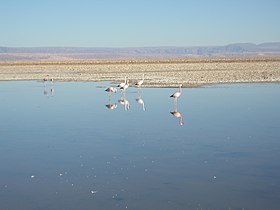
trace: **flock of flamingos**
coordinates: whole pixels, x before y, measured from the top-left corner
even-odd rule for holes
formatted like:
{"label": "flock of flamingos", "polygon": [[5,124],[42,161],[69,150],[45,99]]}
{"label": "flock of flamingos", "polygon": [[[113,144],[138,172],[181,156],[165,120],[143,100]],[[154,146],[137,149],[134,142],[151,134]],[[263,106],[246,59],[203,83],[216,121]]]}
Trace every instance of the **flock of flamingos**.
{"label": "flock of flamingos", "polygon": [[[183,126],[183,121],[181,113],[177,111],[177,103],[178,99],[182,94],[182,84],[180,84],[179,87],[179,91],[176,92],[169,96],[174,99],[174,111],[170,112],[171,114],[177,118],[179,118],[179,125]],[[122,96],[120,100],[118,100],[119,103],[125,106],[125,110],[128,110],[130,106],[128,101],[125,98],[125,92],[129,87],[129,81],[125,76],[124,82],[123,82],[116,86],[122,91]],[[107,92],[109,92],[109,99],[112,95],[112,94],[117,92],[119,90],[115,87],[113,87],[111,86],[104,90]],[[143,73],[142,79],[137,81],[134,85],[139,88],[141,88],[144,82],[144,75]],[[136,100],[141,106],[142,104],[143,111],[145,111],[145,105],[143,99],[139,96]],[[117,108],[117,104],[112,104],[110,103],[105,106],[109,109],[113,109]]]}
{"label": "flock of flamingos", "polygon": [[[117,87],[113,87],[111,86],[105,89],[105,91],[109,93],[109,101],[110,101],[112,94],[115,93],[120,89],[121,93],[121,97],[118,101],[119,103],[123,105],[126,111],[130,109],[130,105],[129,101],[125,99],[125,94],[130,85],[129,81],[126,76],[123,82],[117,85]],[[177,111],[177,103],[178,99],[182,94],[182,84],[179,84],[179,91],[176,92],[169,96],[174,99],[174,111],[170,112],[172,115],[179,119],[179,124],[181,127],[184,123],[183,122],[183,118],[181,113]],[[51,87],[50,91],[52,96],[54,95],[54,91],[53,82],[54,82],[53,78],[49,79],[48,76],[43,79],[45,88],[44,92],[45,93],[43,94],[48,96],[48,92],[46,90],[46,82],[49,81],[51,82]],[[136,102],[142,106],[143,111],[147,111],[146,110],[144,102],[140,95],[136,100]],[[143,73],[142,78],[142,79],[137,81],[134,85],[138,88],[141,88],[144,82],[144,75]],[[118,108],[116,103],[110,103],[104,106],[111,110]]]}

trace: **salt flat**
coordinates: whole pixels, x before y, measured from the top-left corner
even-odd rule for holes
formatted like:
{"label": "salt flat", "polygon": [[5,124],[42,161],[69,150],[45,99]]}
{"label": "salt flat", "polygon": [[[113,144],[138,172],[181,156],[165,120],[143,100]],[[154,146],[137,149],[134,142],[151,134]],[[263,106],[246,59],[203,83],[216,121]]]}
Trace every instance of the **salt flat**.
{"label": "salt flat", "polygon": [[275,58],[240,58],[196,59],[169,59],[147,60],[92,60],[58,61],[28,61],[0,62],[0,80],[41,80],[48,75],[56,81],[111,81],[116,84],[122,81],[126,75],[132,84],[142,78],[142,74],[145,74],[145,81],[143,87],[171,87],[178,86],[178,83],[183,83],[184,87],[205,85],[203,84],[233,83],[248,83],[271,82],[280,82],[280,57]]}

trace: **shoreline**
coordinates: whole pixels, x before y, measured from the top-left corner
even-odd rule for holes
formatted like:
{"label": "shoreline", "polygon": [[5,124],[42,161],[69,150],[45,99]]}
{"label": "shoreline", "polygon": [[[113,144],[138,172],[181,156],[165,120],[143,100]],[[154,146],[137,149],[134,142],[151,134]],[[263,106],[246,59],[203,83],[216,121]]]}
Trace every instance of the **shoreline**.
{"label": "shoreline", "polygon": [[175,59],[139,60],[88,60],[54,61],[28,61],[0,62],[0,81],[32,80],[41,81],[47,76],[55,81],[76,82],[74,81],[87,82],[94,82],[107,81],[116,84],[123,82],[125,76],[129,79],[132,85],[138,80],[142,79],[142,75],[145,74],[145,81],[142,87],[153,87],[157,88],[166,87],[178,87],[178,83],[183,83],[183,87],[200,87],[206,85],[244,83],[280,83],[280,57],[274,58],[235,58]]}

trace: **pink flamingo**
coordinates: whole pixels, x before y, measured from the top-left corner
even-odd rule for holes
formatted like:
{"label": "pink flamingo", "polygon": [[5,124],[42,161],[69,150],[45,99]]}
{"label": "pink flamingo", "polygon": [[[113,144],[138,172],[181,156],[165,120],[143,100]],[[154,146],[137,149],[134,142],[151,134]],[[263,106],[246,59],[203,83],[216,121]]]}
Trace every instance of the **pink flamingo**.
{"label": "pink flamingo", "polygon": [[113,87],[109,87],[104,91],[109,92],[109,97],[111,97],[112,93],[116,93],[117,91],[117,89]]}
{"label": "pink flamingo", "polygon": [[179,118],[179,124],[181,127],[184,123],[183,122],[183,117],[180,112],[176,111],[172,111],[174,112],[170,112],[171,114],[177,118]]}
{"label": "pink flamingo", "polygon": [[182,84],[180,84],[179,86],[179,90],[180,91],[176,92],[169,97],[175,98],[174,99],[174,101],[177,102],[178,98],[181,96],[182,92]]}
{"label": "pink flamingo", "polygon": [[115,93],[117,92],[117,89],[113,87],[109,87],[104,91],[108,92]]}

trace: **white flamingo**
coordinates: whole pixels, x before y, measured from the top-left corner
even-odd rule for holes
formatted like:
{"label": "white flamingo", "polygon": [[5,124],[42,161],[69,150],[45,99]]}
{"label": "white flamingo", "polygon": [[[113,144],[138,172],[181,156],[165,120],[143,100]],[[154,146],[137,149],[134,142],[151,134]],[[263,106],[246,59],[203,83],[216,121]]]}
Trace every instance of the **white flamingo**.
{"label": "white flamingo", "polygon": [[143,84],[144,80],[144,73],[142,76],[142,80],[139,80],[134,84],[139,87]]}
{"label": "white flamingo", "polygon": [[125,86],[126,82],[126,75],[125,77],[125,81],[119,84],[120,85],[116,86],[121,88]]}
{"label": "white flamingo", "polygon": [[172,111],[174,112],[170,112],[171,114],[177,118],[179,118],[179,124],[181,127],[184,123],[183,122],[183,117],[181,113],[177,111]]}
{"label": "white flamingo", "polygon": [[176,92],[169,97],[175,98],[174,99],[174,101],[177,102],[178,98],[181,96],[182,92],[182,84],[180,84],[179,86],[179,90],[180,91]]}
{"label": "white flamingo", "polygon": [[126,80],[126,82],[124,86],[119,89],[121,89],[125,91],[129,86],[129,80]]}

